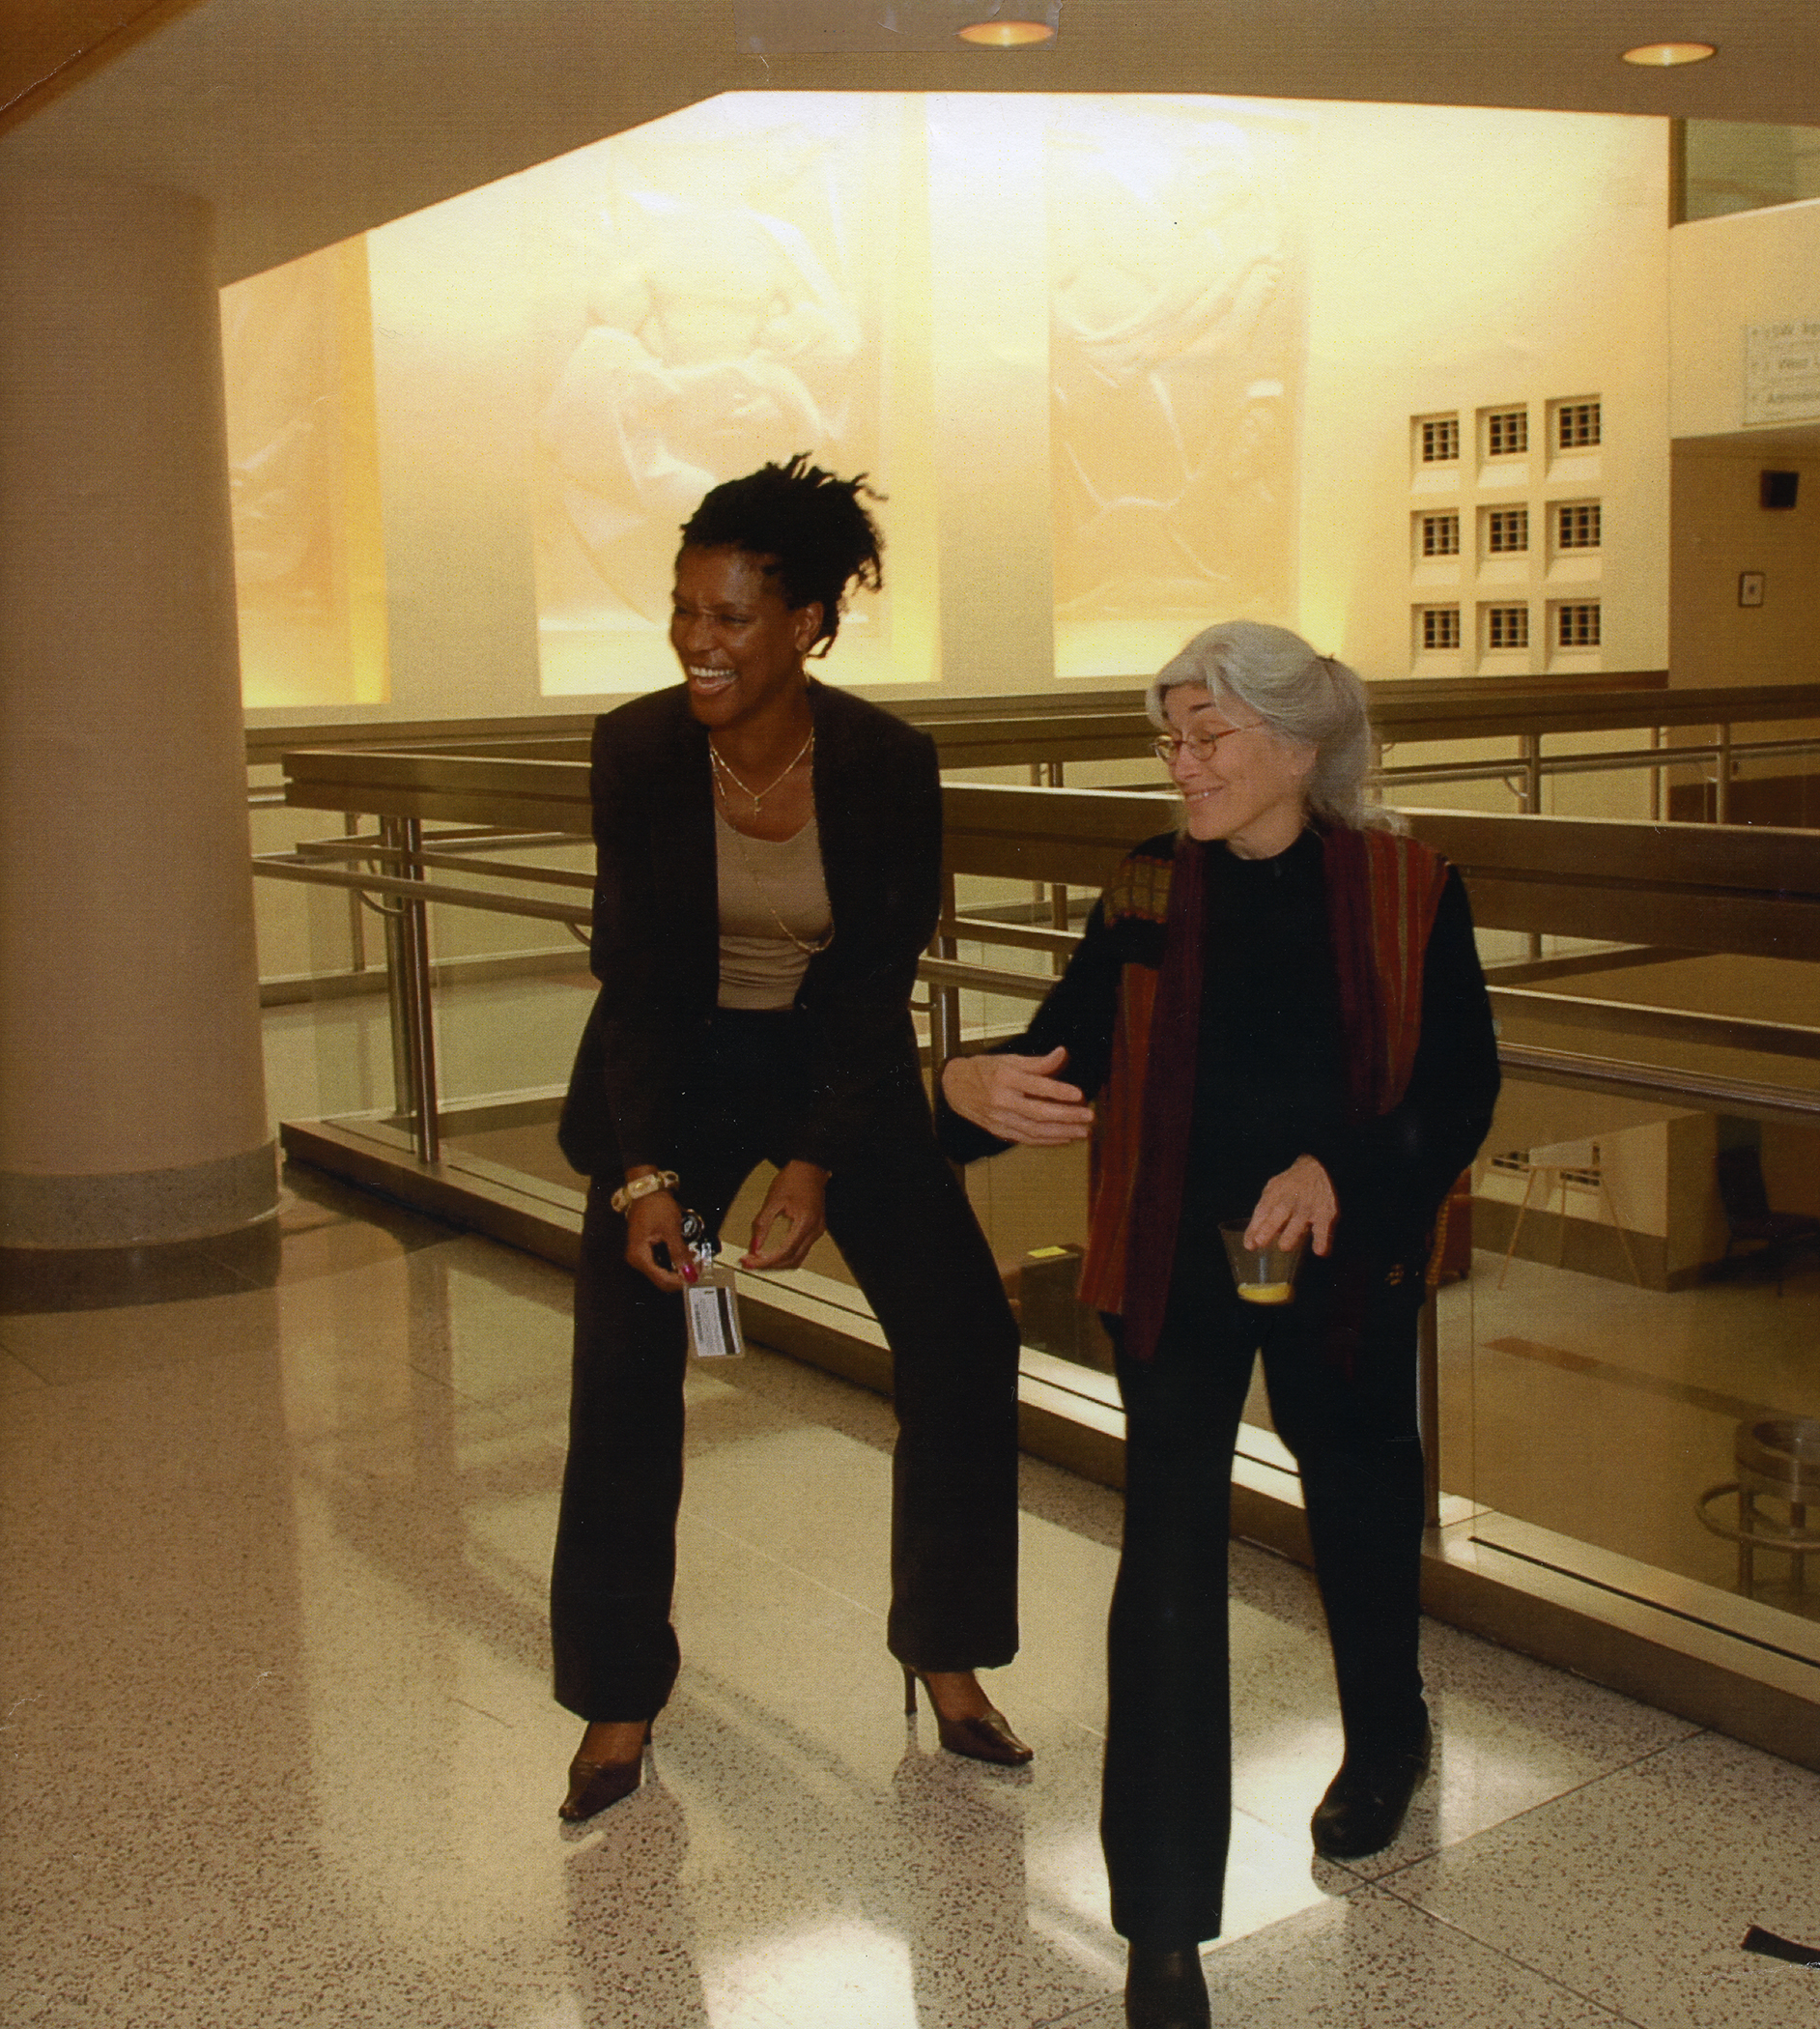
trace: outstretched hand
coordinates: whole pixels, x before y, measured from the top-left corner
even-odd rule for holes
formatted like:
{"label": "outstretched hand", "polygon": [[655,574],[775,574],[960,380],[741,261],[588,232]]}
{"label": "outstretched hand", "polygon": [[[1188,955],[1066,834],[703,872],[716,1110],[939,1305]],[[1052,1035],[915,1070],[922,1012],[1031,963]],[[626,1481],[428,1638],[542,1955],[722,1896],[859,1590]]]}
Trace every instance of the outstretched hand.
{"label": "outstretched hand", "polygon": [[1079,1089],[1054,1075],[1066,1064],[1066,1050],[1059,1046],[1040,1058],[1009,1054],[978,1054],[953,1057],[943,1069],[941,1089],[951,1108],[1003,1140],[1025,1144],[1057,1145],[1081,1140],[1088,1135],[1095,1116]]}

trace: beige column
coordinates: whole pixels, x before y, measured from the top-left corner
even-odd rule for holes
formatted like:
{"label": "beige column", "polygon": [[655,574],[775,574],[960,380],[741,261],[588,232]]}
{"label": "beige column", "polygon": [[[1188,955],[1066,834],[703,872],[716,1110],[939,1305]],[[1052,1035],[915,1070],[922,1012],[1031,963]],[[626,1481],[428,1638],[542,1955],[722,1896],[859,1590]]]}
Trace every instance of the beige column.
{"label": "beige column", "polygon": [[0,180],[0,1243],[35,1247],[115,1246],[223,1233],[270,1214],[276,1198],[263,1087],[217,310],[209,207],[182,193],[116,184]]}

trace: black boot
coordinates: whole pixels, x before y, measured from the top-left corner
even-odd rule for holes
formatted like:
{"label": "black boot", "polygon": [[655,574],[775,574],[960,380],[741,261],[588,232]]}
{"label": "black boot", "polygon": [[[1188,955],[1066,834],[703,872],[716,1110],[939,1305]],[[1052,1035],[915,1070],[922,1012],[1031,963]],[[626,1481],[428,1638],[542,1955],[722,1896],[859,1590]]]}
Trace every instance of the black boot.
{"label": "black boot", "polygon": [[1171,1948],[1130,1943],[1124,1999],[1127,2029],[1210,2029],[1210,2007],[1196,1942]]}
{"label": "black boot", "polygon": [[1433,1733],[1426,1721],[1416,1746],[1384,1754],[1349,1753],[1312,1817],[1311,1834],[1317,1854],[1339,1862],[1362,1858],[1387,1847],[1399,1835],[1415,1790],[1430,1771]]}

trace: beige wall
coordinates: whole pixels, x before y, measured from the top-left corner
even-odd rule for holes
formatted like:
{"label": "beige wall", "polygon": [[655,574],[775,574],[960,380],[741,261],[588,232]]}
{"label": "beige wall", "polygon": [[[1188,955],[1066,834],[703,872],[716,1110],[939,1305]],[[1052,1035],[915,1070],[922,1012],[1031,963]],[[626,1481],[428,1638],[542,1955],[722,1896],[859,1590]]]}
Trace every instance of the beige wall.
{"label": "beige wall", "polygon": [[[1677,683],[1719,685],[1820,679],[1820,647],[1813,629],[1814,588],[1820,585],[1820,416],[1789,415],[1781,426],[1749,426],[1745,423],[1748,328],[1820,319],[1820,200],[1690,223],[1673,232],[1670,248],[1671,428],[1673,436],[1672,666]],[[1767,468],[1801,473],[1800,502],[1794,510],[1764,510],[1759,503],[1759,473]],[[1765,573],[1762,607],[1740,608],[1737,580],[1746,570]]]}
{"label": "beige wall", "polygon": [[220,295],[225,381],[230,391],[228,451],[235,540],[242,694],[249,705],[333,706],[381,702],[386,695],[384,557],[379,497],[372,325],[364,237],[224,288]]}
{"label": "beige wall", "polygon": [[1670,430],[1675,439],[1713,437],[1745,429],[1745,332],[1749,327],[1820,318],[1820,199],[1804,203],[1689,223],[1670,235],[1669,315],[1671,356]]}
{"label": "beige wall", "polygon": [[[1666,378],[1666,136],[1663,123],[1584,116],[1341,104],[1318,108],[1319,150],[1309,217],[1309,341],[1303,433],[1300,626],[1319,646],[1338,651],[1370,677],[1411,674],[1410,609],[1417,599],[1459,599],[1466,618],[1486,591],[1470,560],[1413,583],[1409,515],[1421,507],[1460,507],[1465,550],[1480,504],[1530,502],[1532,550],[1523,575],[1496,594],[1533,604],[1531,670],[1550,667],[1540,636],[1542,609],[1552,589],[1537,512],[1553,499],[1599,497],[1605,505],[1606,541],[1586,592],[1605,606],[1604,669],[1661,668],[1666,655],[1667,518]],[[1458,485],[1441,491],[1412,491],[1410,417],[1456,411],[1468,437],[1479,409],[1527,403],[1532,445],[1529,473],[1511,486],[1474,486],[1469,454]],[[1603,399],[1606,435],[1595,465],[1567,474],[1548,467],[1542,440],[1549,400],[1584,395]],[[1423,659],[1434,674],[1473,673],[1470,655]]]}
{"label": "beige wall", "polygon": [[[1805,457],[1750,450],[1747,434],[1733,455],[1707,446],[1678,446],[1673,459],[1671,658],[1677,684],[1735,685],[1820,681],[1820,639],[1815,630],[1815,594],[1820,586],[1820,451]],[[1792,510],[1765,510],[1760,503],[1759,474],[1766,468],[1800,472],[1799,504]],[[1739,605],[1739,578],[1747,571],[1764,574],[1763,603],[1756,608]]]}

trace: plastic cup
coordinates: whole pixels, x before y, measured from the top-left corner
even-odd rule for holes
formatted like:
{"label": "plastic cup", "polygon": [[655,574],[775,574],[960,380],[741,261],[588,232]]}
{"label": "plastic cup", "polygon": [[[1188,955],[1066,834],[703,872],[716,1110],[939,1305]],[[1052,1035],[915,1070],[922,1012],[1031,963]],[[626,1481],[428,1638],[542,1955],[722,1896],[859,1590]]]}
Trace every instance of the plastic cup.
{"label": "plastic cup", "polygon": [[1293,1300],[1294,1279],[1302,1251],[1301,1241],[1289,1247],[1271,1245],[1249,1250],[1243,1242],[1248,1221],[1222,1222],[1220,1231],[1237,1292],[1241,1300],[1263,1305],[1284,1304]]}

